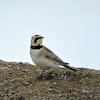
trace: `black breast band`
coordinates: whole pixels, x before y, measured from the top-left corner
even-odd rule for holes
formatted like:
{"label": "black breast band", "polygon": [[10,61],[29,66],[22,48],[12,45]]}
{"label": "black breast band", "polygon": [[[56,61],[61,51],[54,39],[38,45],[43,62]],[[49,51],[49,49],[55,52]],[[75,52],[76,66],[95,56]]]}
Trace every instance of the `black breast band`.
{"label": "black breast band", "polygon": [[31,46],[31,49],[40,49],[44,46],[37,45],[39,46]]}

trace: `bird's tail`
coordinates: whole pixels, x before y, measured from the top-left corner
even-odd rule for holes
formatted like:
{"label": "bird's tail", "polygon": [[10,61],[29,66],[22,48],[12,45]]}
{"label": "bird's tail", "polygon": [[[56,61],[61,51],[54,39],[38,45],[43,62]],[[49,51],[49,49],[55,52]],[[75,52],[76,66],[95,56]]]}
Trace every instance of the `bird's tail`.
{"label": "bird's tail", "polygon": [[63,66],[72,70],[76,72],[77,70],[74,68],[70,66],[69,65],[69,64],[57,59],[55,59],[59,64]]}
{"label": "bird's tail", "polygon": [[77,70],[76,69],[72,67],[67,64],[63,66],[67,68],[68,68],[76,72]]}

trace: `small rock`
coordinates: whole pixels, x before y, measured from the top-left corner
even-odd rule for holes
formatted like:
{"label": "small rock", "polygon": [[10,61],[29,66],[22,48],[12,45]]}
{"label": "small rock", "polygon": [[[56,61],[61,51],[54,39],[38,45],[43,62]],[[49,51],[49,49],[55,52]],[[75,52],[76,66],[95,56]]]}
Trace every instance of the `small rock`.
{"label": "small rock", "polygon": [[66,80],[68,77],[69,76],[64,76],[64,80]]}
{"label": "small rock", "polygon": [[83,88],[82,93],[90,94],[89,93],[91,92],[87,90],[85,90]]}
{"label": "small rock", "polygon": [[50,83],[46,82],[45,81],[45,85],[48,85]]}
{"label": "small rock", "polygon": [[54,90],[50,88],[47,90],[51,91]]}
{"label": "small rock", "polygon": [[2,80],[1,78],[0,82],[4,82],[3,78]]}
{"label": "small rock", "polygon": [[25,85],[29,85],[29,83],[25,81],[24,84]]}
{"label": "small rock", "polygon": [[8,74],[12,74],[14,72],[8,72]]}
{"label": "small rock", "polygon": [[61,78],[64,78],[64,75],[61,75]]}
{"label": "small rock", "polygon": [[8,65],[8,67],[12,67],[12,65]]}
{"label": "small rock", "polygon": [[53,78],[55,75],[53,72],[52,74]]}
{"label": "small rock", "polygon": [[21,74],[19,73],[16,75],[21,76]]}
{"label": "small rock", "polygon": [[54,82],[53,85],[56,85],[56,82]]}
{"label": "small rock", "polygon": [[22,72],[26,72],[25,68],[24,70],[23,68]]}
{"label": "small rock", "polygon": [[59,97],[62,97],[64,95],[62,94],[58,94]]}
{"label": "small rock", "polygon": [[15,82],[16,79],[12,79],[12,80],[9,81],[11,82]]}
{"label": "small rock", "polygon": [[14,100],[14,96],[12,96],[11,95],[10,100]]}
{"label": "small rock", "polygon": [[19,64],[24,64],[21,62],[19,62]]}

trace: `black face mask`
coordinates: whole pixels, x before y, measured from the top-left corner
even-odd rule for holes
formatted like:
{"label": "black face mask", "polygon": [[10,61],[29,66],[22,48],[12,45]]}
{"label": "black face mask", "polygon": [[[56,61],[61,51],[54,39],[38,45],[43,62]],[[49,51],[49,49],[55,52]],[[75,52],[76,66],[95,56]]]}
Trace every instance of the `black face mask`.
{"label": "black face mask", "polygon": [[35,38],[34,42],[36,43],[38,39],[42,38],[40,37],[36,37],[38,38]]}

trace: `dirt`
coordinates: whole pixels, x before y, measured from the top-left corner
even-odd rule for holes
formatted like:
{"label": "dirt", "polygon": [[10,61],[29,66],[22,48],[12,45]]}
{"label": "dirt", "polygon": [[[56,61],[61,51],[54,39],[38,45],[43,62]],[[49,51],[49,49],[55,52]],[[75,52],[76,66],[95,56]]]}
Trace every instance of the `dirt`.
{"label": "dirt", "polygon": [[89,69],[83,68],[77,68],[77,72],[72,71],[66,68],[58,68],[51,70],[44,70],[40,68],[35,66],[28,63],[16,62],[7,62],[0,60],[0,100],[100,100],[100,71],[98,70]]}

